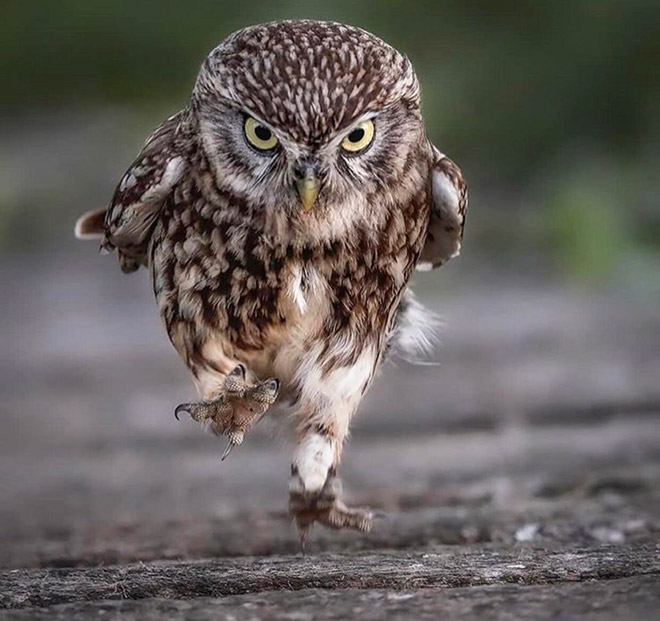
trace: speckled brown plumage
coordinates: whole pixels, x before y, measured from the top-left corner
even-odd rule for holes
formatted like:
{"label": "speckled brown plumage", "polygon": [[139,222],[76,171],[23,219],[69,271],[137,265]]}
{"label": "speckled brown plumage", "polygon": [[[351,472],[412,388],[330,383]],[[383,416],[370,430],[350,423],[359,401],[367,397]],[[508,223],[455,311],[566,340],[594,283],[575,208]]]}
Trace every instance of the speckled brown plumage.
{"label": "speckled brown plumage", "polygon": [[[298,437],[293,463],[292,508],[302,529],[316,520],[330,526],[369,527],[370,516],[349,511],[338,498],[320,504],[338,463],[349,423],[384,354],[393,343],[408,349],[426,341],[424,315],[407,288],[413,269],[438,266],[459,252],[467,201],[466,187],[458,167],[431,145],[425,134],[419,103],[419,84],[408,59],[379,39],[359,29],[333,23],[294,21],[261,25],[239,31],[213,50],[202,66],[189,106],[156,129],[118,186],[105,218],[102,247],[117,252],[124,271],[149,266],[156,298],[170,339],[193,373],[206,413],[216,399],[222,429],[230,432],[234,423],[226,412],[225,377],[239,365],[246,364],[249,382],[272,375],[281,381],[280,402],[292,410]],[[79,223],[78,232],[86,235],[98,214]],[[259,128],[261,138],[248,135],[248,121]],[[346,141],[364,139],[364,145],[354,149]]]}

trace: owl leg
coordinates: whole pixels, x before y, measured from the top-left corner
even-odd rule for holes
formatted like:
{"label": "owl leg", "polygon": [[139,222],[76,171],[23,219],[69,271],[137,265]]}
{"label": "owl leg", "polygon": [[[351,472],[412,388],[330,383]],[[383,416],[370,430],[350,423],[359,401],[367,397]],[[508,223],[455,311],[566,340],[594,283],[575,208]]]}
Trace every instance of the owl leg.
{"label": "owl leg", "polygon": [[374,514],[367,508],[350,508],[341,500],[341,484],[336,474],[350,422],[372,378],[378,357],[374,347],[365,347],[350,365],[338,366],[333,354],[346,352],[351,346],[351,335],[342,333],[335,336],[327,348],[310,350],[299,360],[298,385],[298,408],[295,414],[298,420],[298,442],[294,455],[291,474],[289,503],[290,511],[298,526],[302,543],[314,521],[335,529],[348,528],[366,532],[372,528]]}
{"label": "owl leg", "polygon": [[220,393],[215,395],[213,399],[181,404],[175,410],[175,416],[178,420],[179,412],[187,412],[193,420],[206,424],[216,435],[227,435],[229,440],[228,444],[222,456],[222,461],[226,458],[234,447],[242,444],[245,435],[251,426],[259,420],[276,400],[279,389],[279,380],[273,378],[251,385],[246,382],[246,370],[243,364],[239,364],[226,376]]}
{"label": "owl leg", "polygon": [[294,461],[289,487],[289,509],[298,527],[303,548],[306,535],[315,521],[335,529],[347,528],[367,532],[371,530],[373,523],[373,513],[367,508],[350,508],[341,500],[342,484],[336,473],[338,438],[331,438],[319,433],[310,433],[301,439]]}

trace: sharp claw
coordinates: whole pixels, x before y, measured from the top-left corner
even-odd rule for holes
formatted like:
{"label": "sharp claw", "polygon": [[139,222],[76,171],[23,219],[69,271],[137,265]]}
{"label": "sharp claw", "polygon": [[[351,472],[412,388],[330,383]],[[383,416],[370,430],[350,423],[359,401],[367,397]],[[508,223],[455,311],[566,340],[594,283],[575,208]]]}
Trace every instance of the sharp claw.
{"label": "sharp claw", "polygon": [[265,381],[265,383],[268,388],[276,394],[279,390],[280,386],[280,380],[277,378],[271,378]]}
{"label": "sharp claw", "polygon": [[307,526],[302,528],[299,527],[299,540],[301,548],[301,553],[304,558],[306,555],[306,543],[307,535],[311,527]]}
{"label": "sharp claw", "polygon": [[229,455],[233,449],[236,444],[230,439],[222,455],[221,460],[222,461],[224,461]]}
{"label": "sharp claw", "polygon": [[238,363],[236,367],[229,373],[229,375],[241,378],[244,380],[246,379],[246,367],[242,363]]}
{"label": "sharp claw", "polygon": [[178,405],[175,409],[174,414],[176,420],[180,420],[179,418],[179,414],[180,412],[184,412],[190,414],[189,408],[192,404],[186,403]]}

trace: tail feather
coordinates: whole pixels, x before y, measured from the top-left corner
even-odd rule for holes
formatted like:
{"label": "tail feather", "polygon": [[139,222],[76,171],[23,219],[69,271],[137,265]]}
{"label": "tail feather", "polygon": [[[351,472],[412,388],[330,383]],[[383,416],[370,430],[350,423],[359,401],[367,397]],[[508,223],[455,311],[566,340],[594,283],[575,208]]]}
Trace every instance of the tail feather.
{"label": "tail feather", "polygon": [[101,208],[93,210],[87,212],[77,219],[75,226],[74,233],[76,238],[82,240],[99,240],[103,237],[105,229],[104,225],[107,208]]}
{"label": "tail feather", "polygon": [[394,328],[390,336],[388,345],[394,354],[409,362],[416,364],[432,364],[429,360],[438,341],[438,333],[443,325],[439,317],[434,313],[423,306],[409,288],[404,295],[398,310],[398,314]]}

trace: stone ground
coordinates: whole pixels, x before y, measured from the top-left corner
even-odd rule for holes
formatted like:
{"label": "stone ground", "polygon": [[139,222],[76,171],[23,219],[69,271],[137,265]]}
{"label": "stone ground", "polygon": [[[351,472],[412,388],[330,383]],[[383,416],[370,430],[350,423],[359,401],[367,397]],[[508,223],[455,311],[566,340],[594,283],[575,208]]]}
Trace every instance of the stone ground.
{"label": "stone ground", "polygon": [[[223,444],[200,433],[190,421],[175,422],[172,408],[194,394],[185,370],[162,334],[145,276],[122,277],[110,262],[86,253],[32,265],[7,262],[0,276],[5,311],[0,326],[1,451],[0,518],[0,619],[381,619],[494,618],[656,619],[660,606],[660,315],[656,302],[555,287],[492,282],[478,287],[445,282],[427,302],[441,311],[448,326],[434,357],[440,365],[389,365],[378,380],[356,421],[341,473],[349,500],[374,507],[380,516],[371,535],[315,529],[304,558],[286,511],[289,443],[273,421],[264,422],[226,462],[219,462]],[[418,278],[421,292],[434,276]]]}

